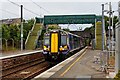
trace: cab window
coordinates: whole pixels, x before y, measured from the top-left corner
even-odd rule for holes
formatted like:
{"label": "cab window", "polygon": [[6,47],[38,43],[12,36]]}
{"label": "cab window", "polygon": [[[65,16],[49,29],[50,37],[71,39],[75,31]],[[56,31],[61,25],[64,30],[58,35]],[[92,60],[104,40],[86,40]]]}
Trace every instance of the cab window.
{"label": "cab window", "polygon": [[66,35],[62,35],[61,38],[61,45],[66,45],[67,43],[67,36]]}
{"label": "cab window", "polygon": [[44,45],[49,45],[50,41],[49,43],[49,37],[48,36],[44,38]]}

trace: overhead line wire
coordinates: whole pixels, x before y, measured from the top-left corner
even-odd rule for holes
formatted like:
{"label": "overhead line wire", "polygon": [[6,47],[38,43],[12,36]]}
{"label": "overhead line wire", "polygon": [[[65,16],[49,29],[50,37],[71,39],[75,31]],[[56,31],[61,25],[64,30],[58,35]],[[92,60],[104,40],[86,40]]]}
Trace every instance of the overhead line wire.
{"label": "overhead line wire", "polygon": [[9,11],[8,11],[1,9],[0,10],[8,13],[18,16],[20,16],[16,14]]}
{"label": "overhead line wire", "polygon": [[28,9],[24,7],[23,8],[29,12],[30,12],[38,16],[41,16],[39,14],[35,13]]}
{"label": "overhead line wire", "polygon": [[[34,14],[38,16],[40,16],[40,15],[24,7],[23,8],[29,12]],[[16,3],[9,0],[8,0],[9,2],[19,7],[20,7],[20,5]]]}
{"label": "overhead line wire", "polygon": [[17,6],[20,7],[20,5],[16,3],[9,0],[8,1]]}
{"label": "overhead line wire", "polygon": [[31,0],[32,2],[40,8],[49,13],[51,13],[49,11],[39,5],[35,2]]}

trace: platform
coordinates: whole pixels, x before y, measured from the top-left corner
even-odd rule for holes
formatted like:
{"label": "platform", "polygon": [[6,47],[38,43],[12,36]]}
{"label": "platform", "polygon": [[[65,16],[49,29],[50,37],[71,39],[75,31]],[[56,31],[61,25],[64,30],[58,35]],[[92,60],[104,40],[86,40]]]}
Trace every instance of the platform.
{"label": "platform", "polygon": [[102,64],[101,66],[100,62],[95,63],[95,56],[99,57],[101,52],[100,50],[91,50],[91,48],[87,48],[77,53],[64,61],[55,66],[39,75],[34,78],[34,79],[45,78],[90,78],[88,79],[94,78],[92,79],[97,78],[106,78],[107,74],[106,76],[105,72],[101,71],[101,68]]}
{"label": "platform", "polygon": [[43,51],[41,50],[26,50],[24,51],[13,52],[5,53],[0,54],[0,59],[3,59],[12,57],[21,56],[25,55],[30,54],[41,52]]}

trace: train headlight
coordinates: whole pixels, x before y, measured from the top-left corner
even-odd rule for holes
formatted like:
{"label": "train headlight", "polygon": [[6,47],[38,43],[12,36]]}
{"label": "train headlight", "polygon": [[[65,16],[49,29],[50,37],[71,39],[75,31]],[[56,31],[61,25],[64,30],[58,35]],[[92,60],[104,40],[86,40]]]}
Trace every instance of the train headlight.
{"label": "train headlight", "polygon": [[49,45],[48,48],[45,46],[43,48],[45,51],[49,51],[50,49]]}
{"label": "train headlight", "polygon": [[42,48],[45,50],[47,50],[47,47],[45,46]]}
{"label": "train headlight", "polygon": [[59,49],[61,51],[67,50],[69,48],[66,46],[62,47],[61,45]]}
{"label": "train headlight", "polygon": [[63,47],[61,45],[59,49],[61,52],[63,49]]}
{"label": "train headlight", "polygon": [[64,46],[64,49],[67,50],[69,48],[66,46]]}

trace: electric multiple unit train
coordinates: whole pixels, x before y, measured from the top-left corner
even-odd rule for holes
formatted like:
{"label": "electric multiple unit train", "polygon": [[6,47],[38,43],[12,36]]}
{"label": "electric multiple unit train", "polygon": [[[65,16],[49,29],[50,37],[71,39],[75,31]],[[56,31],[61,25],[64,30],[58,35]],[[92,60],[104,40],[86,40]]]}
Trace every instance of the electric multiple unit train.
{"label": "electric multiple unit train", "polygon": [[73,51],[84,47],[85,46],[84,39],[81,37],[77,35],[61,30],[52,30],[50,31],[45,33],[44,35],[44,39],[43,52],[44,55],[46,60],[49,61],[57,60],[61,60],[65,59],[65,57]]}

